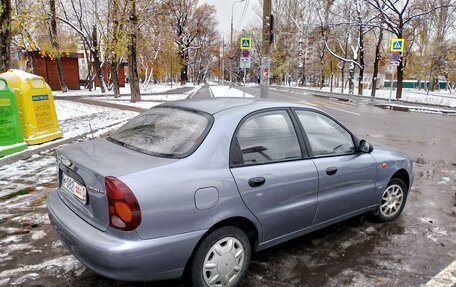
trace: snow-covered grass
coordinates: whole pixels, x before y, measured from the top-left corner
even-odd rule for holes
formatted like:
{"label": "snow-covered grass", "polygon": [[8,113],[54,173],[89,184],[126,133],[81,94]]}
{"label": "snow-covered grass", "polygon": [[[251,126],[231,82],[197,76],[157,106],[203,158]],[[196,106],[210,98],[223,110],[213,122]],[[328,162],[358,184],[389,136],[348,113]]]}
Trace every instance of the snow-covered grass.
{"label": "snow-covered grass", "polygon": [[243,97],[250,98],[254,97],[253,95],[246,93],[244,94],[241,87],[241,90],[233,88],[229,86],[210,86],[211,94],[212,92],[213,97]]}
{"label": "snow-covered grass", "polygon": [[[142,101],[156,101],[160,102],[165,101],[173,101],[186,99],[189,96],[186,94],[169,94],[167,95],[142,95],[141,98]],[[126,102],[130,102],[130,97],[123,96],[123,97],[118,98],[114,98],[111,96],[107,96],[105,97],[98,97],[94,99],[99,100],[112,100]]]}
{"label": "snow-covered grass", "polygon": [[142,101],[140,102],[133,103],[129,101],[125,100],[125,101],[120,100],[115,100],[111,98],[112,99],[100,99],[102,100],[97,99],[97,101],[115,104],[119,104],[124,105],[136,107],[146,109],[148,109],[155,106],[159,104],[161,104],[161,102]]}
{"label": "snow-covered grass", "polygon": [[[54,100],[56,111],[60,127],[63,133],[63,138],[37,145],[29,146],[28,150],[34,150],[48,146],[54,145],[59,142],[63,142],[67,139],[83,135],[92,131],[96,132],[98,130],[102,129],[107,132],[110,127],[126,122],[129,119],[137,115],[137,112],[129,111],[124,111],[113,108],[109,108],[62,100]],[[0,184],[3,180],[10,181],[11,179],[2,168],[0,168],[1,173],[0,180]],[[33,169],[33,167],[24,166],[23,169]],[[4,159],[15,155],[14,154],[4,157]],[[14,176],[15,172],[14,169],[10,176]],[[39,181],[39,176],[36,181]]]}
{"label": "snow-covered grass", "polygon": [[[161,84],[149,84],[148,86],[144,86],[140,85],[140,89],[141,93],[161,93],[173,89],[184,87],[195,87],[195,85],[191,83],[188,83],[184,85],[181,85],[177,83],[173,83],[172,88],[170,83],[165,83]],[[61,91],[57,91],[53,92],[53,96],[74,96],[89,95],[93,96],[102,95],[113,95],[113,91],[109,91],[103,94],[100,88],[93,89],[90,91],[83,88],[85,87],[81,87],[81,90],[71,90],[66,93],[62,93]],[[130,94],[130,85],[125,83],[125,87],[120,87],[120,93],[124,95]]]}
{"label": "snow-covered grass", "polygon": [[94,100],[111,103],[131,106],[143,108],[148,109],[161,103],[161,102],[181,100],[188,98],[189,92],[184,94],[180,94],[158,95],[147,95],[141,96],[141,102],[131,103],[129,97],[114,98],[111,96],[107,96],[92,98]]}
{"label": "snow-covered grass", "polygon": [[[426,94],[426,92],[413,89],[403,89],[401,101],[415,103],[433,105],[445,106],[452,107],[456,107],[456,95],[453,95],[448,92],[433,92],[429,95]],[[390,91],[389,89],[380,89],[376,91],[376,98],[389,99]],[[370,97],[371,93],[371,90],[365,89],[363,92],[363,96]],[[341,93],[341,88],[334,88],[333,92]],[[325,86],[321,91],[329,92],[330,88]],[[393,89],[392,98],[394,101],[396,91]],[[309,87],[305,87],[304,89],[310,89],[319,90],[321,89]],[[343,91],[347,94],[347,88]],[[357,89],[355,89],[355,95],[357,95]]]}
{"label": "snow-covered grass", "polygon": [[62,100],[55,101],[57,116],[59,120],[60,127],[64,135],[64,139],[80,135],[112,125],[125,121],[137,115],[137,112],[128,111],[124,111],[113,108],[102,107]]}

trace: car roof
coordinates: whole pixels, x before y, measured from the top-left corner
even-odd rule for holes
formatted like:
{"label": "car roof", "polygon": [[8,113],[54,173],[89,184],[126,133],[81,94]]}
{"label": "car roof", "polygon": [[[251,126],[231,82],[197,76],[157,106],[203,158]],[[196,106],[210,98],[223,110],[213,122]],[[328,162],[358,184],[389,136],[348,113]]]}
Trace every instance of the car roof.
{"label": "car roof", "polygon": [[282,107],[303,107],[316,110],[315,108],[308,106],[294,103],[290,102],[283,102],[266,99],[258,98],[218,98],[196,99],[190,99],[171,102],[161,105],[164,106],[168,106],[186,108],[190,109],[199,110],[210,114],[214,114],[225,110],[243,106],[248,106],[265,108]]}

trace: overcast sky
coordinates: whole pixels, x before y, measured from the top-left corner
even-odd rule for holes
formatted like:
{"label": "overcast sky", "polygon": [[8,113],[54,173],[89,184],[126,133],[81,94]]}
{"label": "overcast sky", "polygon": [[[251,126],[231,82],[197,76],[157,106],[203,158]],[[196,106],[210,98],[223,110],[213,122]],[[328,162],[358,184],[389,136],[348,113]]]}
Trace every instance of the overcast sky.
{"label": "overcast sky", "polygon": [[[218,29],[221,34],[226,32],[227,33],[225,37],[229,37],[231,18],[231,11],[233,3],[240,0],[200,0],[200,3],[208,3],[214,5],[217,10],[217,21],[219,22]],[[234,30],[239,25],[240,19],[245,5],[248,4],[246,15],[241,25],[238,29],[239,31],[246,27],[250,25],[255,21],[259,21],[258,17],[255,11],[258,10],[258,0],[246,0],[243,2],[234,4],[233,23]]]}

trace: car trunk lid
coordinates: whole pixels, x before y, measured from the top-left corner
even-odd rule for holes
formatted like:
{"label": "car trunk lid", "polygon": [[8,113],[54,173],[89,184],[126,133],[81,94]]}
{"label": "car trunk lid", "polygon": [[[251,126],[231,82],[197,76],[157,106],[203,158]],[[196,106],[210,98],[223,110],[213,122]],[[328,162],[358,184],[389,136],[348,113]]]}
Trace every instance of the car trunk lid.
{"label": "car trunk lid", "polygon": [[69,208],[88,223],[101,230],[107,230],[109,223],[109,219],[108,200],[106,192],[105,179],[108,176],[117,177],[142,170],[160,166],[174,162],[177,159],[161,158],[144,154],[128,149],[103,139],[94,140],[74,145],[66,146],[58,150],[57,154],[59,195]]}

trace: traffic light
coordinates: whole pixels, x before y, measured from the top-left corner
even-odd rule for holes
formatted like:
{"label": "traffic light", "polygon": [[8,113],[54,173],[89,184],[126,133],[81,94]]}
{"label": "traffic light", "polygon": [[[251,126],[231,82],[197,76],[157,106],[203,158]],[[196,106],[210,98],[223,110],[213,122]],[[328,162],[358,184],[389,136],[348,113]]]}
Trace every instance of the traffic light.
{"label": "traffic light", "polygon": [[265,17],[264,26],[265,24],[264,28],[265,38],[264,38],[266,42],[272,44],[274,41],[274,36],[273,32],[274,28],[274,17],[271,13],[271,15]]}

